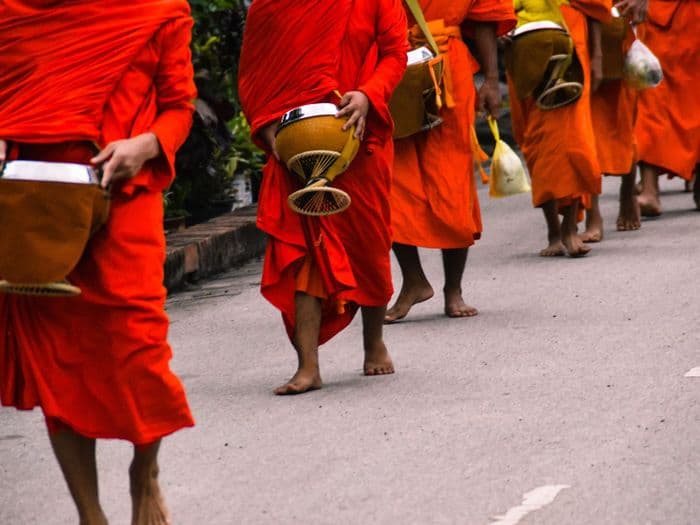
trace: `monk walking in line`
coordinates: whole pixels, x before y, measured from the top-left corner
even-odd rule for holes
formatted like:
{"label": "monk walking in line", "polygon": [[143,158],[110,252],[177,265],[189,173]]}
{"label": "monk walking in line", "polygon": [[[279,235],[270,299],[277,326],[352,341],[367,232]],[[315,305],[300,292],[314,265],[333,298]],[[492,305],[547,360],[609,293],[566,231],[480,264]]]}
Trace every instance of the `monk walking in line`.
{"label": "monk walking in line", "polygon": [[[195,92],[189,47],[192,23],[187,2],[171,1],[36,2],[9,0],[0,3],[0,148],[0,160],[22,159],[102,165],[102,185],[111,187],[111,210],[107,224],[94,236],[69,280],[83,291],[77,297],[38,297],[0,294],[0,402],[24,410],[40,406],[46,418],[51,443],[77,508],[81,525],[107,524],[98,497],[95,445],[98,438],[124,439],[134,443],[134,457],[129,469],[133,525],[169,524],[168,514],[159,489],[157,456],[162,437],[194,424],[181,383],[168,367],[172,352],[166,340],[168,321],[164,308],[163,266],[165,246],[162,224],[162,191],[172,182],[174,154],[188,136]],[[103,149],[96,156],[93,144]]]}
{"label": "monk walking in line", "polygon": [[[697,28],[700,17],[700,2],[693,0],[649,0],[647,22],[640,27],[639,37],[659,59],[665,78],[658,87],[641,91],[639,95],[638,114],[635,130],[639,151],[641,179],[641,192],[638,198],[643,216],[652,217],[661,215],[662,209],[659,193],[658,176],[664,173],[690,181],[697,164],[700,160],[700,98],[697,94],[700,83],[700,33]],[[693,189],[696,206],[700,209],[700,184],[696,182]]]}
{"label": "monk walking in line", "polygon": [[[597,154],[602,174],[620,176],[619,211],[616,226],[617,231],[627,231],[636,230],[641,227],[639,204],[637,200],[635,183],[636,179],[637,151],[634,133],[634,124],[636,116],[637,92],[623,79],[605,80],[591,96],[591,104],[594,132],[596,139]],[[622,51],[626,53],[635,38],[630,24],[639,24],[646,19],[647,0],[624,0],[616,5],[621,15],[628,23],[627,32]],[[586,228],[581,237],[584,242],[598,242],[603,239],[604,229],[598,195],[594,194],[591,198],[591,206],[586,213]],[[604,53],[618,51],[603,49]]]}
{"label": "monk walking in line", "polygon": [[602,177],[597,157],[590,110],[590,93],[596,90],[602,79],[602,53],[600,39],[600,22],[611,18],[611,2],[607,0],[515,0],[518,27],[528,22],[548,20],[567,28],[574,45],[574,50],[583,71],[583,88],[580,98],[564,106],[544,110],[538,107],[532,95],[520,99],[516,92],[513,79],[509,74],[509,84],[514,134],[526,160],[532,181],[534,206],[542,208],[546,220],[548,244],[539,254],[546,257],[568,255],[575,258],[585,255],[591,250],[578,235],[577,222],[590,194],[600,194]]}
{"label": "monk walking in line", "polygon": [[[310,0],[303,2],[281,2],[274,0],[254,0],[248,14],[239,69],[239,95],[255,141],[270,154],[263,172],[257,225],[269,235],[261,285],[262,295],[280,310],[289,337],[298,355],[298,369],[291,379],[275,390],[277,395],[297,394],[322,387],[317,348],[349,324],[359,307],[363,312],[364,375],[392,374],[395,369],[383,340],[383,320],[392,290],[389,250],[391,246],[389,196],[393,156],[392,121],[387,107],[392,91],[401,79],[406,65],[406,21],[400,0]],[[362,140],[360,150],[347,171],[332,183],[349,194],[353,202],[345,212],[325,217],[307,217],[290,210],[286,197],[301,186],[296,177],[277,159],[274,147],[276,131],[281,115],[297,106],[328,101],[340,106],[339,117],[348,117],[346,127],[356,125],[356,136]],[[305,229],[313,235],[310,246],[305,237]],[[334,289],[328,289],[328,280],[334,283]]]}
{"label": "monk walking in line", "polygon": [[[497,36],[509,31],[515,24],[512,0],[419,0],[431,32],[445,58],[445,79],[442,109],[439,115],[443,122],[437,128],[395,141],[394,175],[391,194],[392,222],[394,237],[393,249],[401,268],[403,283],[396,303],[387,311],[386,322],[392,322],[405,317],[413,305],[430,299],[435,294],[422,269],[417,247],[441,248],[445,277],[444,292],[444,312],[449,317],[467,317],[477,315],[477,309],[465,303],[462,292],[462,279],[469,248],[481,236],[482,224],[473,166],[470,131],[474,123],[476,106],[497,118],[501,99],[498,79],[497,56]],[[485,81],[477,94],[473,79],[478,66],[462,38],[463,33],[475,39]],[[413,48],[428,44],[418,25],[411,25],[409,35]]]}

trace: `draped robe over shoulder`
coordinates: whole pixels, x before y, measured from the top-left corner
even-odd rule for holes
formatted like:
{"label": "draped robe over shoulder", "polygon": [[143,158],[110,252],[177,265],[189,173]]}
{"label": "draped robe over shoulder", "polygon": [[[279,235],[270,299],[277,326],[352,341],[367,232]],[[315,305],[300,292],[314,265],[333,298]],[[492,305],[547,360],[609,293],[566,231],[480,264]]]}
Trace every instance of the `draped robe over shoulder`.
{"label": "draped robe over shoulder", "polygon": [[572,0],[568,5],[561,5],[561,10],[569,29],[577,55],[582,65],[584,74],[584,88],[581,97],[574,103],[552,110],[539,110],[532,96],[522,100],[518,99],[509,78],[509,86],[514,134],[526,160],[532,181],[533,205],[538,207],[551,200],[557,200],[560,205],[567,205],[575,200],[583,200],[590,194],[599,194],[601,190],[601,170],[597,159],[595,137],[593,131],[590,104],[590,66],[587,16],[602,22],[610,18],[611,0]]}
{"label": "draped robe over shoulder", "polygon": [[[264,297],[280,310],[289,336],[293,336],[295,317],[294,297],[297,290],[297,277],[307,259],[313,255],[314,264],[329,277],[333,284],[324,301],[320,343],[327,341],[350,322],[358,306],[384,306],[392,295],[389,252],[391,241],[388,195],[390,188],[393,147],[391,136],[393,126],[388,109],[388,100],[406,68],[406,23],[400,0],[309,0],[302,2],[280,2],[273,0],[254,0],[248,14],[239,69],[239,95],[254,138],[264,149],[269,149],[259,136],[262,128],[277,121],[287,111],[303,104],[339,101],[334,91],[360,90],[367,95],[370,105],[365,136],[358,154],[347,171],[333,181],[333,185],[351,194],[352,204],[347,211],[329,217],[307,218],[292,211],[287,204],[287,196],[301,186],[301,182],[270,154],[264,169],[258,209],[258,226],[269,235],[261,287]],[[311,251],[305,239],[305,228],[320,245],[320,250]]]}
{"label": "draped robe over shoulder", "polygon": [[[482,224],[472,158],[470,130],[475,118],[476,96],[473,75],[478,69],[478,65],[461,37],[462,32],[471,33],[475,22],[494,22],[499,36],[515,26],[512,0],[419,0],[434,37],[445,54],[449,80],[446,86],[449,96],[439,113],[443,121],[437,128],[395,142],[394,174],[391,194],[392,220],[395,242],[431,248],[463,248],[471,245],[481,236]],[[413,40],[423,40],[420,30],[414,28],[411,33]]]}
{"label": "draped robe over shoulder", "polygon": [[172,352],[167,342],[168,319],[164,310],[163,264],[166,253],[162,226],[162,191],[172,180],[174,155],[188,134],[195,93],[189,47],[192,22],[186,1],[24,2],[9,0],[0,4],[0,54],[3,58],[0,81],[0,138],[9,141],[14,157],[86,163],[92,155],[90,142],[103,147],[113,141],[151,132],[158,138],[163,155],[147,163],[136,177],[113,188],[109,221],[91,240],[84,255],[68,279],[83,290],[78,297],[65,298],[0,295],[0,402],[23,409],[41,406],[50,424],[66,425],[85,436],[95,438],[121,438],[143,445],[193,423],[182,385],[168,367]]}
{"label": "draped robe over shoulder", "polygon": [[640,27],[639,36],[661,62],[664,78],[658,87],[639,91],[638,114],[635,130],[639,151],[639,160],[659,167],[671,174],[690,180],[696,163],[700,162],[700,99],[698,92],[700,84],[700,2],[693,0],[650,0],[647,21]]}

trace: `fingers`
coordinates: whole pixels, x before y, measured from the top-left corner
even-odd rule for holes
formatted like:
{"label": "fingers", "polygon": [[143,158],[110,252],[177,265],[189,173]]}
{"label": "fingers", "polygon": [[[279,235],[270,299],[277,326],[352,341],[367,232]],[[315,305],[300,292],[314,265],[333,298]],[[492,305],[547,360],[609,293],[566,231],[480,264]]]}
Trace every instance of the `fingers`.
{"label": "fingers", "polygon": [[357,123],[354,135],[359,141],[363,140],[366,123],[366,121],[365,117],[360,117],[357,122]]}
{"label": "fingers", "polygon": [[90,160],[91,164],[98,165],[103,163],[111,157],[117,145],[117,142],[112,142],[106,146],[103,150]]}
{"label": "fingers", "polygon": [[7,144],[4,140],[0,140],[0,171],[2,168],[6,160],[7,154]]}

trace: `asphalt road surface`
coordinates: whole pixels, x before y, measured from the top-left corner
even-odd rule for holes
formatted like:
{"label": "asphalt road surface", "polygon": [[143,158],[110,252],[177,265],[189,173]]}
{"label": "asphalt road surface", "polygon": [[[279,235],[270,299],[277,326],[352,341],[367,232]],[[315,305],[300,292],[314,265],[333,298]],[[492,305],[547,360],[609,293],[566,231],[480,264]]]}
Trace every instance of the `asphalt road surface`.
{"label": "asphalt road surface", "polygon": [[[464,284],[469,301],[481,310],[477,318],[452,320],[443,317],[440,296],[415,308],[407,321],[386,327],[386,339],[398,368],[395,376],[363,378],[359,319],[320,351],[325,389],[298,397],[274,397],[270,391],[293,373],[295,359],[277,312],[259,296],[260,261],[170,297],[168,308],[172,319],[173,366],[185,383],[198,425],[166,439],[160,457],[164,490],[176,524],[518,524],[700,524],[700,376],[700,308],[700,216],[678,180],[663,181],[665,216],[644,222],[640,232],[618,233],[609,228],[605,239],[586,259],[542,259],[535,254],[545,245],[544,219],[525,196],[492,202],[481,189],[486,235],[471,252]],[[48,444],[41,414],[0,411],[0,525],[76,524],[76,513]],[[125,442],[99,442],[98,453],[102,499],[111,524],[129,524],[127,469],[131,451]],[[607,179],[601,202],[608,227],[615,228],[617,180]],[[422,251],[426,270],[438,291],[443,285],[438,251]]]}

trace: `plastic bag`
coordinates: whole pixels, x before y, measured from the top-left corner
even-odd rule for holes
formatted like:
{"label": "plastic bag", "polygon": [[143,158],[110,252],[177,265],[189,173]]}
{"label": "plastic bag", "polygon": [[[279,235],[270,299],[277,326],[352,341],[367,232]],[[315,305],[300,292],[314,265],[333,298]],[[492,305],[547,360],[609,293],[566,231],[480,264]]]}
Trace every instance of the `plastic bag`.
{"label": "plastic bag", "polygon": [[663,71],[659,60],[647,46],[637,39],[632,44],[626,56],[623,71],[624,76],[626,81],[633,87],[640,90],[657,86],[663,79]]}
{"label": "plastic bag", "polygon": [[495,119],[489,117],[488,122],[496,142],[491,162],[491,174],[489,188],[489,193],[490,197],[499,198],[530,192],[531,188],[520,157],[511,149],[509,145],[500,139],[497,123]]}

